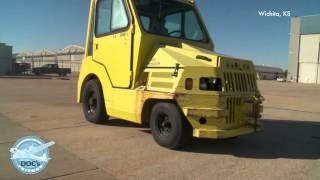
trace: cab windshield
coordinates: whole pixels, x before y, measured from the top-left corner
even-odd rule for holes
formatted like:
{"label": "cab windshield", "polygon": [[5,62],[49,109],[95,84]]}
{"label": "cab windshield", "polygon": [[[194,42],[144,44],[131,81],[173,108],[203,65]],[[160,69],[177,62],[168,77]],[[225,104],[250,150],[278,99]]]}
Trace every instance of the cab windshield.
{"label": "cab windshield", "polygon": [[145,31],[154,34],[171,37],[203,42],[207,41],[207,37],[204,30],[203,26],[199,20],[199,18],[193,7],[185,3],[177,1],[171,0],[134,0],[142,25]]}

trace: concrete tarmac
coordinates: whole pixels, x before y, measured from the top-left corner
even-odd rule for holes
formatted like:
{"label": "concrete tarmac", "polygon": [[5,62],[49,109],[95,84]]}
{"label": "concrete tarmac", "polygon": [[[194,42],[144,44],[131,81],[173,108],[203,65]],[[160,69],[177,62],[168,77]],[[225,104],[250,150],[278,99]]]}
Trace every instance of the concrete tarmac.
{"label": "concrete tarmac", "polygon": [[[151,136],[149,129],[121,120],[114,119],[104,125],[95,125],[87,122],[83,116],[81,106],[76,103],[76,79],[66,80],[54,79],[26,79],[0,78],[0,179],[126,179],[191,179],[202,179],[206,180],[221,179],[269,180],[280,179],[305,179],[316,180],[320,179],[320,86],[289,83],[281,83],[269,81],[259,81],[259,87],[266,100],[264,104],[265,108],[263,118],[264,131],[228,140],[219,140],[195,139],[192,145],[180,151],[168,150],[157,145]],[[20,175],[10,163],[10,149],[18,138],[30,135],[35,135],[58,143],[50,149],[52,158],[47,168],[40,174],[33,176]]]}

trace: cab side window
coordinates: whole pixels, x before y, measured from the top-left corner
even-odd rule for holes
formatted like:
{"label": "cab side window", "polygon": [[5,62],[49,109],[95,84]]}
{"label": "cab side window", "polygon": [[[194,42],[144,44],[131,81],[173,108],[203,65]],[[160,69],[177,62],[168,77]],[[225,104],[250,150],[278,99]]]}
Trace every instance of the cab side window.
{"label": "cab side window", "polygon": [[96,8],[96,31],[95,29],[96,35],[100,36],[106,34],[111,33],[114,31],[125,28],[128,26],[129,22],[128,16],[127,15],[125,6],[123,0],[98,0],[98,2]]}
{"label": "cab side window", "polygon": [[192,11],[188,11],[186,12],[185,13],[185,24],[184,22],[185,28],[184,26],[185,32],[185,38],[198,41],[204,40],[203,30],[202,30],[198,20],[194,12]]}
{"label": "cab side window", "polygon": [[96,34],[99,35],[100,35],[112,32],[111,31],[111,16],[112,0],[99,0],[96,7],[97,11],[96,16]]}
{"label": "cab side window", "polygon": [[123,0],[113,0],[112,18],[112,30],[115,30],[124,28],[128,26],[128,20],[124,4],[123,5]]}

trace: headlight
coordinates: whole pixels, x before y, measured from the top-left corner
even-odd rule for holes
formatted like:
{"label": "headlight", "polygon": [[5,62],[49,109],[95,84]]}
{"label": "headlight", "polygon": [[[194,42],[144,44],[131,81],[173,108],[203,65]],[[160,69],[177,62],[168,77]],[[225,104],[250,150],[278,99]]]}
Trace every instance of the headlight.
{"label": "headlight", "polygon": [[200,90],[213,91],[222,91],[222,85],[221,81],[222,82],[220,78],[200,78],[200,84],[199,86]]}

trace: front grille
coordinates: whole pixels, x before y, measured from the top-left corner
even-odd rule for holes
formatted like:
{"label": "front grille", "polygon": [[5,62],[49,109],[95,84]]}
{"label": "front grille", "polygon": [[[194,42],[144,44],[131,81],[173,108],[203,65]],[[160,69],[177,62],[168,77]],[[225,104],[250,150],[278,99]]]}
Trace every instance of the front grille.
{"label": "front grille", "polygon": [[228,111],[228,113],[226,119],[226,123],[229,124],[234,123],[238,123],[236,122],[238,118],[235,117],[239,107],[241,103],[241,98],[237,97],[229,97],[228,99],[227,97],[226,103]]}
{"label": "front grille", "polygon": [[225,92],[254,92],[257,90],[257,86],[256,81],[255,74],[249,73],[231,72],[225,72],[223,73],[224,79],[224,86]]}

